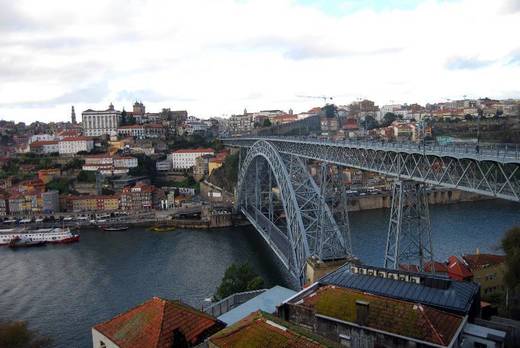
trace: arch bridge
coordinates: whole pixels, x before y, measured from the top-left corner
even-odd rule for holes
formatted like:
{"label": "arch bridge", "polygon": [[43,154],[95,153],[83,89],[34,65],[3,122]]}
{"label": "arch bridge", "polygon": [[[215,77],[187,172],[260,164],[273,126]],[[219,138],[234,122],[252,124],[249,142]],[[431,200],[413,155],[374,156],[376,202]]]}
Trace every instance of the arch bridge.
{"label": "arch bridge", "polygon": [[[520,202],[520,147],[511,145],[447,146],[407,143],[389,143],[369,141],[334,141],[303,137],[256,137],[222,138],[225,145],[240,148],[240,165],[237,189],[237,206],[260,233],[287,269],[302,285],[305,281],[305,267],[308,257],[314,257],[323,261],[340,259],[352,257],[346,193],[339,168],[348,167],[379,173],[397,179],[393,188],[393,196],[385,255],[385,266],[396,268],[403,261],[417,260],[422,271],[425,262],[433,260],[427,200],[425,194],[425,185],[435,185],[513,201]],[[320,162],[319,171],[312,176],[308,169],[307,161]]]}

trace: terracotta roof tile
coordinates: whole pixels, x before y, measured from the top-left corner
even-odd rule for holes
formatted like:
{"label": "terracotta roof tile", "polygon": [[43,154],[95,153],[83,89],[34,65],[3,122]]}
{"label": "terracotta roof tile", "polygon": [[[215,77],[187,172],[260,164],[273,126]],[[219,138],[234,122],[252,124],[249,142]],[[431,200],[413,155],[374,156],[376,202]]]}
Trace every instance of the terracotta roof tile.
{"label": "terracotta roof tile", "polygon": [[231,326],[210,337],[209,341],[216,346],[220,348],[239,348],[243,347],[254,348],[266,347],[273,348],[309,348],[332,347],[337,345],[325,339],[316,337],[315,335],[300,328],[295,328],[292,324],[259,311],[252,314]]}
{"label": "terracotta roof tile", "polygon": [[176,153],[203,153],[201,152],[208,153],[214,153],[214,150],[211,148],[199,148],[195,149],[181,149],[173,152]]}
{"label": "terracotta roof tile", "polygon": [[487,267],[491,265],[497,265],[505,262],[505,256],[501,255],[489,254],[484,254],[478,253],[480,254],[468,255],[462,255],[463,260],[467,263],[468,267],[473,270],[479,269]]}
{"label": "terracotta roof tile", "polygon": [[469,278],[473,277],[473,275],[470,269],[461,261],[455,256],[450,256],[448,259],[448,271],[449,277],[454,279],[461,280],[469,279]]}
{"label": "terracotta roof tile", "polygon": [[204,335],[210,330],[223,328],[224,324],[213,317],[198,311],[178,301],[172,301],[154,297],[146,302],[104,323],[98,324],[94,328],[122,348],[171,348],[173,343],[174,331],[178,330],[183,333],[190,344],[197,344],[204,339]]}

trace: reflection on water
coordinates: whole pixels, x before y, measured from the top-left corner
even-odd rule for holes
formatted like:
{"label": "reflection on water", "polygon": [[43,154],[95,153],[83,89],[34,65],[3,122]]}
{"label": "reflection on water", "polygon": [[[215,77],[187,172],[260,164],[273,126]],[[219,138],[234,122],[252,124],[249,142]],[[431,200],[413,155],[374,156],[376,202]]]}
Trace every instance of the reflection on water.
{"label": "reflection on water", "polygon": [[[249,261],[264,278],[268,287],[277,284],[290,286],[291,280],[260,237],[250,227],[207,231],[199,230],[192,231],[182,230],[166,233],[153,233],[140,229],[118,232],[84,231],[79,244],[47,246],[41,248],[12,250],[0,247],[0,319],[28,320],[31,326],[54,338],[56,347],[90,347],[90,327],[146,300],[152,296],[180,299],[196,307],[200,307],[204,299],[212,295],[228,265],[234,262]],[[498,244],[504,231],[514,225],[520,225],[520,205],[499,201],[482,202],[432,207],[433,237],[437,255],[441,260],[454,253],[473,252],[478,246],[482,251],[491,250]],[[388,209],[351,213],[353,245],[355,254],[367,263],[381,265],[386,240]]]}

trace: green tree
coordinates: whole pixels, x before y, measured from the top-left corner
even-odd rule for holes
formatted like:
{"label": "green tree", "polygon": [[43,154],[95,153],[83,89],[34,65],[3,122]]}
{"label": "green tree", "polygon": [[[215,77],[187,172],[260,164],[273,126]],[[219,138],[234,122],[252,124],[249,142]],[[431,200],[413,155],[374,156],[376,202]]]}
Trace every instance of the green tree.
{"label": "green tree", "polygon": [[214,299],[218,301],[235,293],[262,289],[264,285],[263,279],[255,273],[251,266],[247,262],[243,264],[231,264],[226,270],[220,285],[217,289]]}
{"label": "green tree", "polygon": [[48,338],[42,337],[28,328],[26,322],[22,321],[17,321],[15,322],[8,322],[0,323],[0,347],[5,348],[39,348],[50,347],[52,341]]}
{"label": "green tree", "polygon": [[133,176],[147,176],[151,178],[149,179],[154,179],[156,175],[156,162],[151,158],[143,154],[136,154],[132,156],[137,158],[138,162],[138,166],[135,168],[130,168],[129,174]]}
{"label": "green tree", "polygon": [[384,115],[383,120],[383,124],[384,126],[388,126],[398,119],[398,117],[396,114],[389,112],[388,112]]}
{"label": "green tree", "polygon": [[78,181],[81,182],[93,183],[96,182],[96,172],[92,171],[87,171],[81,170],[78,175],[77,178]]}
{"label": "green tree", "polygon": [[336,116],[337,114],[337,107],[333,104],[327,104],[322,108],[322,112],[324,112],[326,117],[331,118]]}
{"label": "green tree", "polygon": [[362,127],[367,130],[370,130],[378,127],[379,125],[377,121],[373,116],[367,115],[362,122]]}
{"label": "green tree", "polygon": [[502,241],[502,248],[506,255],[506,272],[504,278],[505,284],[509,290],[511,297],[517,298],[517,300],[512,303],[510,310],[511,316],[516,319],[520,319],[520,304],[518,300],[518,296],[520,296],[520,227],[514,227],[507,231],[505,236]]}
{"label": "green tree", "polygon": [[60,194],[65,194],[69,193],[70,188],[69,185],[69,180],[65,178],[55,178],[46,185],[48,190],[58,190]]}
{"label": "green tree", "polygon": [[265,127],[270,127],[272,125],[270,120],[267,117],[263,122],[262,126]]}
{"label": "green tree", "polygon": [[77,158],[75,158],[70,161],[69,161],[63,166],[62,170],[67,171],[73,169],[81,169],[85,162],[84,160]]}

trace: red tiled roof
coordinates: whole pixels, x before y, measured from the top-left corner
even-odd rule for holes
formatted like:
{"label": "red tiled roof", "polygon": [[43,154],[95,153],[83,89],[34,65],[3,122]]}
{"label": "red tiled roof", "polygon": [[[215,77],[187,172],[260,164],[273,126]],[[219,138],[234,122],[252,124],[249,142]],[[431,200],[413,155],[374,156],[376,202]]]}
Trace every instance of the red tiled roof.
{"label": "red tiled roof", "polygon": [[210,337],[209,341],[216,346],[220,348],[238,348],[242,347],[255,348],[265,347],[274,348],[318,348],[331,346],[334,344],[325,344],[321,342],[328,340],[323,339],[319,342],[304,335],[302,329],[297,332],[290,328],[291,324],[277,318],[271,317],[271,321],[265,313],[259,311],[251,314],[242,320]]}
{"label": "red tiled roof", "polygon": [[469,268],[473,270],[477,270],[492,265],[497,265],[505,262],[505,256],[501,255],[489,254],[482,254],[478,253],[480,254],[466,255],[461,256],[467,264]]}
{"label": "red tiled roof", "polygon": [[214,150],[211,148],[199,148],[195,149],[181,149],[173,152],[176,153],[214,153]]}
{"label": "red tiled roof", "polygon": [[424,266],[425,273],[426,272],[431,272],[432,266],[433,265],[434,272],[437,273],[448,273],[448,266],[444,263],[434,261],[432,262],[427,262]]}
{"label": "red tiled roof", "polygon": [[200,343],[205,333],[216,326],[221,328],[225,325],[213,317],[198,311],[178,301],[172,301],[155,297],[142,304],[103,323],[97,325],[93,328],[98,331],[122,348],[171,348],[173,343],[174,333],[177,329],[183,333],[189,343],[194,344]]}
{"label": "red tiled roof", "polygon": [[144,128],[144,125],[136,124],[132,125],[125,125],[117,127],[120,129],[133,129]]}
{"label": "red tiled roof", "polygon": [[423,305],[370,294],[350,289],[331,286],[323,286],[311,295],[304,298],[302,306],[314,309],[319,314],[349,322],[357,322],[356,301],[360,300],[369,303],[368,317],[363,326],[444,346],[448,346],[464,319],[457,315],[442,311]]}
{"label": "red tiled roof", "polygon": [[38,147],[46,145],[57,145],[58,143],[58,141],[36,141],[30,144],[31,147]]}
{"label": "red tiled roof", "polygon": [[458,280],[463,280],[471,278],[473,275],[469,268],[461,261],[455,256],[450,256],[448,260],[448,271],[449,277]]}
{"label": "red tiled roof", "polygon": [[94,140],[90,137],[84,136],[78,136],[74,137],[67,137],[62,140],[63,141],[69,142],[74,141],[83,141]]}

